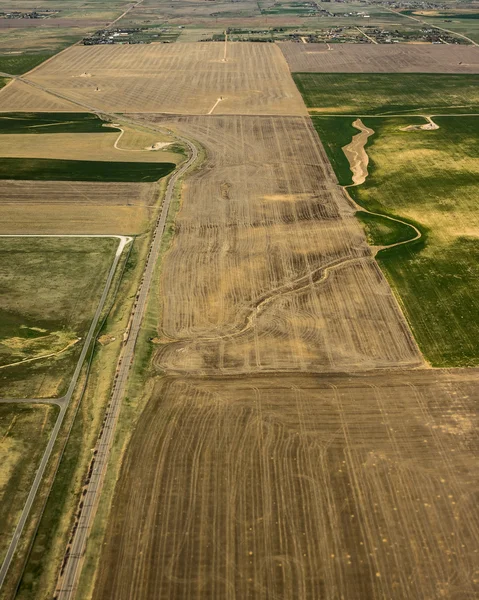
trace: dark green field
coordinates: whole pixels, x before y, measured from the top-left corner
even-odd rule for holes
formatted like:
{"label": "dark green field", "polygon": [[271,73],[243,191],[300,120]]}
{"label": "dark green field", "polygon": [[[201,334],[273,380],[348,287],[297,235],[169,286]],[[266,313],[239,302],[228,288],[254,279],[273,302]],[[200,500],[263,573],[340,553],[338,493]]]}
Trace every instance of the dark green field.
{"label": "dark green field", "polygon": [[9,180],[35,180],[58,181],[92,181],[115,182],[152,182],[156,181],[172,172],[177,166],[172,163],[139,163],[94,161],[61,160],[30,158],[0,158],[0,179]]}
{"label": "dark green field", "polygon": [[479,75],[411,74],[398,73],[394,74],[308,73],[294,73],[293,77],[308,107],[319,109],[322,114],[355,114],[359,115],[416,113],[417,114],[462,114],[479,112]]}
{"label": "dark green field", "polygon": [[369,244],[375,246],[386,246],[400,242],[413,239],[416,235],[416,231],[406,224],[401,223],[379,216],[367,213],[359,210],[356,215],[362,224],[366,233],[366,236]]}
{"label": "dark green field", "polygon": [[[477,208],[479,204],[479,165],[476,158],[479,154],[479,117],[438,117],[434,119],[440,128],[432,131],[401,131],[402,127],[425,122],[417,117],[385,118],[364,117],[363,123],[375,131],[366,148],[370,158],[369,176],[363,185],[348,190],[357,203],[370,210],[402,218],[417,225],[424,234],[421,240],[380,252],[377,259],[396,293],[425,357],[436,367],[479,365],[479,280],[476,273],[479,260],[479,221]],[[354,118],[324,118],[313,119],[340,181],[348,183],[341,151],[346,133]],[[371,244],[389,244],[406,239],[409,229],[360,212],[359,216]],[[335,132],[339,132],[335,148]]]}
{"label": "dark green field", "polygon": [[26,73],[52,56],[57,52],[42,52],[27,54],[0,55],[0,72],[2,72],[14,75],[20,75]]}
{"label": "dark green field", "polygon": [[[81,349],[81,339],[86,333],[99,300],[110,268],[118,241],[110,238],[78,238],[0,237],[0,367],[0,397],[54,397],[64,392]],[[60,354],[27,362],[23,361],[52,353]]]}
{"label": "dark green field", "polygon": [[110,133],[117,129],[104,127],[105,122],[96,115],[87,113],[19,113],[0,113],[0,134],[16,134],[33,133],[37,134],[66,133]]}
{"label": "dark green field", "polygon": [[349,186],[352,182],[352,175],[349,163],[342,149],[346,145],[350,143],[353,136],[360,132],[352,126],[353,119],[341,117],[322,117],[312,116],[313,122],[340,184]]}

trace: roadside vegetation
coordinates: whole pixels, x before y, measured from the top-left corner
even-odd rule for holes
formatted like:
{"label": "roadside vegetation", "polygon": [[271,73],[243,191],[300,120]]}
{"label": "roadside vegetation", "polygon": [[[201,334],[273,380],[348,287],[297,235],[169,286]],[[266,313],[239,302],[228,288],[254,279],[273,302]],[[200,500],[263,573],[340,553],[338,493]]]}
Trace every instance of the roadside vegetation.
{"label": "roadside vegetation", "polygon": [[479,75],[458,74],[376,73],[369,74],[339,73],[294,73],[293,77],[308,107],[321,114],[345,114],[358,115],[415,113],[416,114],[462,114],[479,112]]}
{"label": "roadside vegetation", "polygon": [[86,333],[100,297],[114,256],[118,241],[111,238],[58,238],[0,237],[0,397],[57,397],[64,392],[81,349],[81,339]]}
{"label": "roadside vegetation", "polygon": [[27,113],[17,112],[15,113],[4,113],[0,114],[0,134],[41,134],[64,133],[111,133],[114,129],[104,127],[105,122],[96,115],[88,113]]}
{"label": "roadside vegetation", "polygon": [[4,557],[28,494],[43,452],[58,413],[58,407],[52,405],[30,404],[0,404],[0,454],[3,458],[0,462],[0,564]]}
{"label": "roadside vegetation", "polygon": [[9,158],[1,157],[0,162],[0,179],[17,180],[71,181],[135,182],[154,182],[172,172],[177,166],[173,163],[145,163],[69,160],[64,160],[33,158]]}

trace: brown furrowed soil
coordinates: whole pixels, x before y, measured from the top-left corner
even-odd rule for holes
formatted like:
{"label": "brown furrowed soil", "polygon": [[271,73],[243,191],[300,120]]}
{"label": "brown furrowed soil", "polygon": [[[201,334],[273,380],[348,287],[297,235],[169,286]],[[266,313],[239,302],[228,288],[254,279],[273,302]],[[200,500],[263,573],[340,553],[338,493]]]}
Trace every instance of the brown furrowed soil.
{"label": "brown furrowed soil", "polygon": [[182,118],[160,122],[198,140],[206,149],[208,158],[202,169],[187,179],[182,193],[183,203],[176,219],[176,233],[172,247],[164,262],[160,293],[162,320],[159,332],[160,347],[156,363],[161,368],[176,372],[229,373],[267,371],[330,371],[392,366],[419,365],[421,360],[410,333],[387,284],[373,260],[353,210],[336,182],[309,119],[284,117],[227,117]]}
{"label": "brown furrowed soil", "polygon": [[329,51],[327,44],[302,44],[285,42],[278,44],[282,51],[292,72],[311,72],[390,73],[400,72],[409,73],[479,73],[479,48],[473,46],[459,45],[422,45],[400,44],[383,45],[367,44],[332,44]]}
{"label": "brown furrowed soil", "polygon": [[149,225],[149,221],[154,214],[158,193],[155,184],[136,183],[49,182],[45,181],[12,181],[2,180],[0,184],[0,234],[26,234],[30,233],[43,234],[137,234],[143,232]]}
{"label": "brown furrowed soil", "polygon": [[[197,142],[205,160],[182,180],[178,207],[173,196],[159,272],[151,287],[152,301],[132,371],[132,382],[116,432],[114,455],[107,474],[111,484],[120,470],[114,497],[102,496],[99,517],[90,534],[84,573],[91,591],[78,587],[78,597],[99,600],[349,600],[472,599],[475,595],[473,572],[479,523],[474,507],[475,429],[474,412],[479,396],[476,371],[438,371],[426,367],[398,305],[370,250],[350,199],[339,186],[279,48],[273,44],[229,44],[225,63],[223,43],[74,47],[37,69],[31,77],[39,84],[100,110],[124,112],[140,124],[153,123]],[[0,220],[11,231],[130,233],[144,228],[156,207],[152,185],[0,182]]]}
{"label": "brown furrowed soil", "polygon": [[[306,115],[306,110],[303,101],[290,76],[286,62],[279,48],[275,44],[234,43],[228,44],[227,61],[223,61],[225,45],[212,43],[182,44],[174,43],[125,46],[78,46],[70,49],[37,69],[29,78],[33,81],[77,101],[110,112],[145,112],[187,114],[207,114],[221,96],[222,100],[215,111],[220,114],[265,114]],[[37,106],[26,94],[14,109],[0,93],[0,110],[31,111],[46,110],[41,103]],[[92,77],[79,77],[86,72]]]}
{"label": "brown furrowed soil", "polygon": [[473,416],[478,399],[477,371],[451,373],[421,371],[345,377],[290,376],[180,380],[168,377],[159,382],[134,434],[122,471],[109,523],[94,600],[274,599],[337,600],[447,598],[451,600],[473,599],[478,591],[472,574],[478,557],[475,549],[479,526],[474,498],[476,464],[471,453],[477,441]]}
{"label": "brown furrowed soil", "polygon": [[0,112],[87,112],[87,110],[75,104],[54,96],[32,86],[17,79],[10,82],[6,87],[2,88],[0,95]]}

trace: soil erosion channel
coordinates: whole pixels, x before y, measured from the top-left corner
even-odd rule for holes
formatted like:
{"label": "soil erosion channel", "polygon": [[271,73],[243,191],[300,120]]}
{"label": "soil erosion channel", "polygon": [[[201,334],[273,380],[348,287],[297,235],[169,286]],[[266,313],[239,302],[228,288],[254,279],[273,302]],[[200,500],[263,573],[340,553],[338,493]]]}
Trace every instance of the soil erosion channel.
{"label": "soil erosion channel", "polygon": [[[349,200],[357,210],[411,227],[414,231],[416,235],[410,239],[383,246],[374,246],[373,250],[375,254],[381,250],[387,249],[406,244],[420,239],[422,235],[419,229],[410,223],[384,214],[371,211],[356,203],[346,189],[364,184],[368,174],[369,157],[365,149],[365,146],[369,137],[374,134],[374,130],[365,126],[359,117],[351,124],[361,132],[354,136],[351,142],[342,149],[350,165],[353,183],[342,187],[345,191]],[[430,118],[428,124],[420,127],[424,129],[433,129],[437,128]]]}

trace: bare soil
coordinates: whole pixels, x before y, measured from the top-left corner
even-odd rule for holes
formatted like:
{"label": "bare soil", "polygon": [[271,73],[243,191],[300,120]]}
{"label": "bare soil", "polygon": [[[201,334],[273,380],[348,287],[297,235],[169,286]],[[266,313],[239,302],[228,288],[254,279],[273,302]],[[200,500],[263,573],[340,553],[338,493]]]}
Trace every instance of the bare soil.
{"label": "bare soil", "polygon": [[[252,43],[228,43],[228,60],[223,62],[224,44],[206,43],[186,44],[166,44],[99,46],[75,46],[41,66],[30,76],[32,80],[77,101],[111,112],[147,112],[181,114],[207,114],[220,96],[224,98],[215,111],[221,114],[262,114],[303,115],[307,114],[302,98],[288,72],[288,66],[279,48],[274,44]],[[41,102],[36,103],[23,88],[23,96],[12,98],[13,91],[5,99],[0,93],[0,110],[7,110],[16,99],[16,110],[40,111],[44,109]],[[84,72],[92,74],[90,78],[77,77]]]}
{"label": "bare soil", "polygon": [[434,44],[422,45],[400,44],[383,45],[369,44],[333,44],[329,52],[326,44],[304,44],[286,42],[278,44],[288,63],[291,72],[372,73],[393,73],[397,72],[426,73],[479,73],[479,48],[467,45],[452,45]]}
{"label": "bare soil", "polygon": [[475,409],[478,399],[477,372],[404,371],[395,375],[249,377],[197,379],[164,378],[159,382],[137,427],[123,465],[105,541],[94,600],[168,600],[189,598],[215,600],[300,598],[306,600],[385,598],[448,598],[459,600],[476,597],[478,587],[473,578],[478,521],[474,499],[476,462],[473,457]]}
{"label": "bare soil", "polygon": [[365,126],[359,118],[352,123],[352,125],[361,132],[354,136],[351,142],[342,148],[343,151],[349,161],[352,174],[353,185],[362,185],[368,176],[368,171],[369,157],[365,149],[365,146],[369,137],[374,134],[374,130]]}

